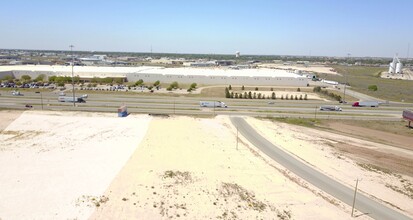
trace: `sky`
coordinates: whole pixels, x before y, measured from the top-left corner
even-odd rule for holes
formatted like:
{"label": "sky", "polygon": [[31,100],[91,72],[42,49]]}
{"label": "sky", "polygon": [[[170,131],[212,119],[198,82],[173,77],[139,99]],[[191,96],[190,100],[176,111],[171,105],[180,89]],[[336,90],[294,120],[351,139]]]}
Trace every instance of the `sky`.
{"label": "sky", "polygon": [[132,0],[128,1],[82,0],[61,1],[51,0],[2,1],[0,11],[0,49],[70,50],[69,45],[74,44],[74,50],[91,51],[142,52],[169,53],[234,54],[237,50],[242,54],[261,55],[345,56],[359,57],[369,56],[376,57],[392,57],[397,52],[400,57],[413,56],[413,0],[396,0],[392,1],[374,0],[276,0],[269,1],[259,0],[223,0],[185,1],[181,0],[149,1]]}

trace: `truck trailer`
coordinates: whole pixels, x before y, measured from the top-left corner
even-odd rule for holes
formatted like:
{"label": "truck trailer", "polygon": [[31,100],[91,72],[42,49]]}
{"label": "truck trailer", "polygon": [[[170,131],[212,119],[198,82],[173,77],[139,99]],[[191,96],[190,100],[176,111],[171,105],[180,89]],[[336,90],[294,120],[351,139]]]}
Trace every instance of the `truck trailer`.
{"label": "truck trailer", "polygon": [[218,107],[227,108],[227,106],[224,102],[218,101],[200,101],[200,107]]}
{"label": "truck trailer", "polygon": [[322,111],[342,111],[342,108],[337,106],[321,106],[320,109]]}
{"label": "truck trailer", "polygon": [[377,107],[379,106],[379,102],[377,101],[361,101],[357,102],[354,102],[352,106],[355,107]]}
{"label": "truck trailer", "polygon": [[59,102],[70,102],[83,103],[87,102],[82,98],[80,97],[76,97],[72,98],[74,97],[64,96],[59,96],[58,99]]}
{"label": "truck trailer", "polygon": [[413,122],[413,111],[409,110],[404,110],[402,114],[403,119],[404,119],[408,121],[408,126],[410,129],[411,125],[411,122]]}

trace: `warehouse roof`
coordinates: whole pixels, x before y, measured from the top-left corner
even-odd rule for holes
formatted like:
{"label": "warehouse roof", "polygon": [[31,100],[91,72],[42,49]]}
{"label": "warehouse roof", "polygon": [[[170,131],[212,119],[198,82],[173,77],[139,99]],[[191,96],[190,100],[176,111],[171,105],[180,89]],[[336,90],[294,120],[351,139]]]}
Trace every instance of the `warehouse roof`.
{"label": "warehouse roof", "polygon": [[[285,70],[258,68],[260,69],[240,69],[240,70],[224,68],[192,68],[188,67],[178,68],[169,68],[148,66],[132,67],[107,67],[85,66],[74,66],[74,73],[77,75],[86,75],[92,73],[99,73],[111,75],[125,75],[131,73],[156,74],[171,75],[183,75],[185,76],[190,75],[221,76],[226,76],[231,77],[235,76],[256,77],[304,77]],[[35,72],[39,71],[62,73],[71,73],[71,66],[61,66],[53,65],[55,66],[43,65],[14,65],[12,66],[0,66],[0,72],[9,71],[31,71]]]}

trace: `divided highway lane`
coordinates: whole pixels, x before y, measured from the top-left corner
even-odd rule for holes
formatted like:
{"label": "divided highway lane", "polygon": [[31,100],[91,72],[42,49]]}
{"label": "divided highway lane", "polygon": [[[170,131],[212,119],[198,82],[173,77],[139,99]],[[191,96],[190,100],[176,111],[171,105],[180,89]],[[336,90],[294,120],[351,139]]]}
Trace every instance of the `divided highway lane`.
{"label": "divided highway lane", "polygon": [[[354,190],[334,180],[311,167],[287,153],[267,140],[255,131],[245,120],[240,117],[231,117],[230,119],[234,126],[237,127],[241,134],[259,149],[274,160],[289,170],[307,181],[322,190],[347,204],[351,206],[353,201]],[[355,208],[375,219],[382,220],[396,219],[399,220],[412,220],[403,214],[384,205],[358,192],[357,196]]]}

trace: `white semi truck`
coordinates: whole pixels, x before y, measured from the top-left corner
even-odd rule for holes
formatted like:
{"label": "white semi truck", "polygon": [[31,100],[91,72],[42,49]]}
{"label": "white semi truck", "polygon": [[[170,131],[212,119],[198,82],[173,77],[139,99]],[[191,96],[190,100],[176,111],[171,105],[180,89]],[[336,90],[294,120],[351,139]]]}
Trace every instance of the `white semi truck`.
{"label": "white semi truck", "polygon": [[227,106],[224,102],[218,101],[200,101],[200,107],[218,107],[227,108]]}
{"label": "white semi truck", "polygon": [[76,102],[80,103],[85,102],[87,101],[85,99],[89,96],[85,95],[80,96],[82,97],[74,97],[74,98],[73,100],[73,96],[59,96],[59,98],[57,100],[60,102]]}
{"label": "white semi truck", "polygon": [[322,111],[342,111],[342,108],[341,108],[337,106],[321,106],[320,109]]}
{"label": "white semi truck", "polygon": [[377,107],[379,106],[379,102],[377,101],[361,101],[357,102],[354,102],[352,106],[355,107]]}

